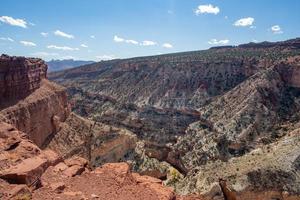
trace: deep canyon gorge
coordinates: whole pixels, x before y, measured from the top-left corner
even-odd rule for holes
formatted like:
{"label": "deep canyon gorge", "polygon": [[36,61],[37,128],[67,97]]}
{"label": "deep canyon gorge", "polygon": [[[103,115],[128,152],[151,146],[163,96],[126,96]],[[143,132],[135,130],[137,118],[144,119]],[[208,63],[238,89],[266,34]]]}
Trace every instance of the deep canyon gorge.
{"label": "deep canyon gorge", "polygon": [[296,200],[300,198],[300,38],[279,42],[252,43],[236,46],[215,47],[208,50],[104,61],[56,72],[47,73],[47,64],[41,59],[1,55],[0,61],[0,199],[109,199],[212,200]]}

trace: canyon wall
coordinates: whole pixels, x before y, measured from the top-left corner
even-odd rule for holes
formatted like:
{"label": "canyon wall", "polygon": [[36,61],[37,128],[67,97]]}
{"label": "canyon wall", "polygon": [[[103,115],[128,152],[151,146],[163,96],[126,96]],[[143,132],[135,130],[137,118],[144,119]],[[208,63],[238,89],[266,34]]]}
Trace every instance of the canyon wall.
{"label": "canyon wall", "polygon": [[24,57],[10,57],[6,55],[1,55],[0,58],[0,106],[11,101],[26,97],[28,95],[36,89],[40,87],[42,79],[46,78],[47,66],[43,60],[39,59],[32,58],[28,59]]}
{"label": "canyon wall", "polygon": [[[289,134],[300,127],[299,52],[300,38],[288,41],[213,48],[208,50],[106,61],[50,74],[51,79],[67,87],[76,113],[99,122],[130,130],[145,144],[140,150],[145,154],[140,158],[134,157],[134,168],[139,172],[153,174],[157,177],[166,178],[166,183],[175,186],[176,190],[184,194],[194,192],[203,194],[207,192],[212,199],[223,199],[223,197],[216,197],[213,193],[221,195],[225,184],[239,195],[234,199],[290,199],[285,197],[277,198],[284,193],[299,196],[299,171],[290,174],[290,166],[298,160],[299,152],[298,147],[299,131],[293,137]],[[281,165],[271,161],[278,159],[272,154],[279,154],[280,159],[284,159],[284,152],[289,149],[289,157],[285,160],[288,165]],[[254,167],[248,167],[254,150],[265,149],[261,156],[253,157],[258,161],[253,163]],[[267,188],[266,193],[270,192],[270,196],[263,196],[263,188]],[[258,182],[252,181],[260,175],[264,178]],[[269,160],[261,159],[265,156],[270,156]],[[272,182],[283,182],[287,185],[277,184]],[[170,165],[177,170],[171,170]],[[287,144],[288,139],[293,141]],[[247,197],[242,195],[248,192]],[[283,145],[288,145],[287,150]],[[206,172],[211,172],[208,176]],[[169,171],[171,175],[165,172]]]}
{"label": "canyon wall", "polygon": [[0,98],[1,104],[0,117],[1,121],[4,121],[13,125],[20,130],[26,132],[31,140],[41,147],[47,137],[56,132],[58,128],[57,125],[60,121],[64,121],[68,116],[70,112],[70,108],[67,101],[67,96],[64,88],[46,80],[47,66],[44,61],[40,59],[19,57],[10,57],[3,54],[0,58]]}
{"label": "canyon wall", "polygon": [[30,139],[34,141],[37,145],[41,147],[48,137],[54,134],[58,131],[58,125],[61,121],[65,121],[68,116],[70,112],[70,108],[67,100],[67,96],[65,91],[62,87],[50,82],[46,80],[42,80],[39,87],[28,96],[26,98],[19,101],[14,105],[3,109],[0,112],[0,120],[8,123],[13,125],[20,130],[27,133]]}

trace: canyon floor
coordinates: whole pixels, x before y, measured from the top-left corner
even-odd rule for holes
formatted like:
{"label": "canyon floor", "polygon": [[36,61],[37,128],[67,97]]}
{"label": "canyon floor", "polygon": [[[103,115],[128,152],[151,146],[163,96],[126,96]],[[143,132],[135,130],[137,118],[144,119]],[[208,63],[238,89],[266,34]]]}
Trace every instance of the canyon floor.
{"label": "canyon floor", "polygon": [[149,199],[172,200],[176,199],[253,200],[293,200],[300,199],[300,38],[280,42],[251,43],[242,45],[212,48],[208,50],[106,61],[47,74],[47,66],[43,60],[32,58],[1,56],[0,63],[0,199]]}

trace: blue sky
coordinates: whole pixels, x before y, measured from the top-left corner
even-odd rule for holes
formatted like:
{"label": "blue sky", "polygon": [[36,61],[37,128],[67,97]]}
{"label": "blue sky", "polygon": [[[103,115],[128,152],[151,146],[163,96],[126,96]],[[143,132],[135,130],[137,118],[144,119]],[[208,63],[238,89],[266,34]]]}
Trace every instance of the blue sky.
{"label": "blue sky", "polygon": [[206,49],[212,46],[225,45],[233,45],[255,41],[276,41],[299,37],[300,25],[300,1],[296,0],[7,0],[0,3],[0,53],[36,57],[41,57],[46,60],[55,59],[71,58],[87,60],[98,60],[116,58],[123,58],[147,55]]}

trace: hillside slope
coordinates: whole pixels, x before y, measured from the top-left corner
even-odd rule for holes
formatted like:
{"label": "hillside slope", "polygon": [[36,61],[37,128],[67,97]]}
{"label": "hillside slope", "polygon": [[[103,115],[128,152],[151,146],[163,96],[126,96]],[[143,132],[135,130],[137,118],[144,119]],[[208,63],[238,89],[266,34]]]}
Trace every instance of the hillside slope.
{"label": "hillside slope", "polygon": [[[199,183],[210,178],[205,175],[197,175],[202,169],[224,163],[237,162],[236,166],[243,166],[244,160],[254,151],[271,146],[270,153],[276,153],[277,145],[283,144],[288,140],[297,141],[300,137],[298,131],[300,119],[299,113],[300,107],[300,38],[280,42],[265,42],[256,44],[251,43],[234,47],[218,47],[203,51],[190,52],[107,61],[50,74],[51,79],[67,87],[74,110],[78,114],[94,120],[130,130],[144,143],[143,149],[146,161],[153,164],[145,165],[145,160],[141,162],[135,162],[137,171],[142,172],[146,169],[151,171],[162,171],[162,165],[156,163],[165,161],[174,167],[184,175],[185,179],[178,178],[166,184],[175,185],[178,192],[197,192],[210,195],[219,179],[213,178],[205,190]],[[227,175],[232,171],[228,163],[228,167],[222,168],[212,167],[211,173],[227,180],[227,185],[242,195],[251,192],[258,193],[266,184],[271,196],[262,197],[267,199],[285,192],[291,194],[299,194],[299,168],[287,175],[292,180],[285,183],[290,186],[283,187],[272,184],[268,178],[258,186],[253,182],[247,182],[247,187],[237,187],[245,179],[249,180],[255,169],[250,168],[233,177]],[[296,149],[297,143],[291,142],[289,147],[293,152],[293,156],[286,159],[287,165],[280,165],[272,162],[266,166],[267,160],[257,158],[256,166],[265,166],[261,169],[277,177],[280,183],[282,174],[291,170],[289,166],[298,161],[300,154]],[[255,197],[248,195],[247,199],[255,199]],[[189,183],[185,180],[195,180],[198,179]]]}

